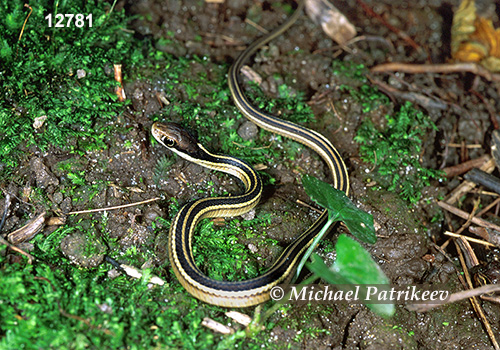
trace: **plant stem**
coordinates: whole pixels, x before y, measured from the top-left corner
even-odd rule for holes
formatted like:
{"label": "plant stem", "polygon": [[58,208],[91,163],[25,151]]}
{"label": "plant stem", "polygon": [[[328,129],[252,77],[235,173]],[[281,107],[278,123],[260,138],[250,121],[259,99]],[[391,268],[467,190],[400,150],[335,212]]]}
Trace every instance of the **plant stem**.
{"label": "plant stem", "polygon": [[315,238],[310,246],[307,250],[306,252],[299,263],[297,269],[295,276],[292,280],[292,283],[297,280],[298,277],[302,269],[307,261],[319,242],[323,237],[329,230],[330,226],[335,222],[336,222],[338,218],[338,214],[334,216],[329,216],[329,219]]}

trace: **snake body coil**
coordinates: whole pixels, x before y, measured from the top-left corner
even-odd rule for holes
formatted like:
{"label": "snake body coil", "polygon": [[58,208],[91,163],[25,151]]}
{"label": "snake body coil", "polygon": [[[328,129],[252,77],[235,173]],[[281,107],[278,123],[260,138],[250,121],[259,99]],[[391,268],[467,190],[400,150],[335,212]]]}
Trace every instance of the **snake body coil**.
{"label": "snake body coil", "polygon": [[[262,191],[262,184],[258,175],[249,164],[233,157],[211,154],[188,133],[177,125],[155,123],[152,128],[152,134],[161,144],[188,160],[208,168],[228,173],[240,179],[246,188],[242,195],[226,197],[202,199],[186,204],[175,217],[170,229],[168,246],[169,258],[176,276],[184,287],[195,297],[208,303],[228,307],[245,307],[259,304],[269,299],[270,290],[278,284],[287,282],[291,277],[298,261],[327,220],[327,214],[325,210],[313,225],[288,246],[268,271],[261,276],[244,281],[233,282],[213,280],[204,275],[195,264],[191,247],[192,235],[197,224],[202,218],[240,215],[254,207],[259,201]],[[287,21],[270,33],[251,44],[235,61],[228,71],[228,84],[235,104],[248,120],[267,130],[288,137],[309,147],[318,153],[327,164],[333,176],[333,183],[336,188],[347,193],[349,186],[348,174],[344,163],[338,152],[326,137],[314,131],[268,114],[254,107],[245,96],[239,83],[239,72],[244,62],[261,47],[282,33],[294,23],[302,11],[304,5],[301,0],[296,11]]]}

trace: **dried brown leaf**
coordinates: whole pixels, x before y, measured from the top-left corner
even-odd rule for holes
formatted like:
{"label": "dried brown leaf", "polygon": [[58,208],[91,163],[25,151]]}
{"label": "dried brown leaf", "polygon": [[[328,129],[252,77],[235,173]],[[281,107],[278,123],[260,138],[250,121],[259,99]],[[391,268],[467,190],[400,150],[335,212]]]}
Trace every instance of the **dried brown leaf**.
{"label": "dried brown leaf", "polygon": [[355,37],[357,33],[353,24],[336,8],[326,0],[306,0],[305,3],[307,15],[317,24],[320,25],[325,33],[334,40],[341,45]]}
{"label": "dried brown leaf", "polygon": [[29,240],[35,236],[43,227],[44,225],[46,212],[44,210],[43,212],[30,221],[22,227],[8,234],[7,237],[8,241],[15,245]]}
{"label": "dried brown leaf", "polygon": [[466,62],[477,62],[490,71],[495,72],[500,72],[500,30],[493,27],[492,21],[476,15],[476,10],[474,0],[463,0],[454,16],[451,32],[452,39],[451,40],[452,57],[455,61]]}
{"label": "dried brown leaf", "polygon": [[464,41],[468,40],[469,37],[475,30],[474,22],[476,18],[476,13],[475,4],[473,0],[463,0],[453,17],[451,32],[451,42],[452,56],[459,50],[460,44]]}

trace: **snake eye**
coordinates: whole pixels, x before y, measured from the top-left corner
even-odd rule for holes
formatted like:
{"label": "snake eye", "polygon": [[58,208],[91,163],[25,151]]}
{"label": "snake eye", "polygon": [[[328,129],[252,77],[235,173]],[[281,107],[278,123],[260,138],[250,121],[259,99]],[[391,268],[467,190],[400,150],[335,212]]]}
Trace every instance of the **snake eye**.
{"label": "snake eye", "polygon": [[162,142],[168,147],[173,147],[175,144],[176,143],[174,139],[169,138],[165,136],[162,138]]}

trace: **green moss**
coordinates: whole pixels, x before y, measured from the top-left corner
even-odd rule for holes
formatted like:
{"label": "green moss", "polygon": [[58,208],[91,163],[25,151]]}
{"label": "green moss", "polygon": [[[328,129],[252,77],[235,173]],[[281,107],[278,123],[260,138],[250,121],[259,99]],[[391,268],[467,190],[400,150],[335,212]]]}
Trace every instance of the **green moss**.
{"label": "green moss", "polygon": [[215,337],[200,325],[204,316],[215,317],[212,310],[198,308],[195,300],[180,307],[169,289],[163,288],[147,291],[147,280],[130,280],[122,276],[111,280],[107,278],[107,267],[104,266],[97,271],[86,271],[67,266],[55,270],[46,264],[28,265],[21,264],[5,265],[0,254],[0,262],[2,266],[0,284],[0,312],[4,315],[0,328],[0,347],[4,349],[79,348],[117,348],[126,347],[134,349],[151,348],[162,344],[171,348],[181,348],[204,349],[213,345]]}
{"label": "green moss", "polygon": [[338,76],[342,78],[346,78],[356,80],[360,82],[365,83],[367,80],[366,76],[367,76],[368,69],[362,64],[356,64],[342,61],[338,60],[333,60],[332,65],[333,73]]}
{"label": "green moss", "polygon": [[[20,147],[35,145],[44,150],[50,145],[65,147],[73,151],[83,151],[73,143],[68,145],[68,138],[81,141],[84,149],[104,148],[104,139],[110,130],[101,121],[115,117],[117,108],[121,105],[113,91],[116,84],[113,77],[112,64],[130,56],[132,36],[125,31],[124,12],[110,11],[109,4],[98,1],[64,1],[55,3],[45,0],[32,5],[33,11],[27,20],[22,36],[23,25],[30,11],[18,2],[3,2],[0,6],[1,17],[0,22],[0,78],[0,88],[2,95],[0,102],[0,161],[7,165],[8,169],[15,167],[22,155]],[[93,27],[72,25],[62,28],[49,27],[45,16],[49,13],[93,14]],[[40,129],[33,128],[35,118],[47,117]]]}
{"label": "green moss", "polygon": [[203,318],[208,317],[223,323],[227,322],[221,308],[208,305],[186,295],[182,287],[176,283],[171,286],[148,288],[148,278],[151,272],[145,271],[143,280],[135,280],[122,276],[111,279],[108,275],[109,266],[105,264],[94,270],[83,270],[60,261],[57,268],[45,263],[30,265],[24,261],[14,264],[7,264],[4,257],[5,246],[0,246],[0,312],[3,316],[0,325],[0,349],[50,349],[122,348],[139,349],[151,348],[180,349],[214,349],[220,341],[224,341],[228,348],[243,347],[247,349],[259,349],[264,341],[257,338],[246,340],[244,331],[239,337],[226,338],[216,334],[201,325]]}
{"label": "green moss", "polygon": [[414,108],[411,103],[406,102],[396,114],[386,116],[387,127],[382,130],[376,127],[370,119],[365,118],[359,128],[355,139],[360,145],[360,154],[363,160],[375,164],[379,176],[376,180],[389,190],[397,192],[405,199],[413,203],[420,199],[422,189],[430,184],[430,178],[439,179],[441,175],[440,171],[423,167],[420,161],[422,141],[422,136],[437,128],[430,118]]}
{"label": "green moss", "polygon": [[[5,316],[0,324],[0,349],[16,349],[65,348],[70,343],[72,348],[117,348],[126,347],[134,349],[158,348],[213,349],[222,340],[231,348],[245,344],[245,348],[256,349],[260,347],[261,339],[247,340],[243,331],[238,337],[224,338],[201,325],[203,318],[208,317],[223,323],[227,322],[223,308],[207,305],[188,295],[182,286],[174,280],[168,284],[152,288],[148,286],[148,277],[154,272],[148,269],[143,271],[144,277],[140,280],[131,279],[123,275],[113,278],[108,277],[110,266],[104,263],[93,269],[85,269],[71,264],[61,253],[59,247],[64,237],[77,231],[84,232],[92,242],[99,235],[109,248],[108,254],[129,264],[138,266],[151,257],[151,253],[134,247],[119,255],[116,240],[108,237],[107,214],[98,214],[92,220],[81,219],[69,225],[61,227],[46,237],[39,235],[32,241],[34,248],[32,254],[38,258],[33,265],[27,264],[25,259],[14,264],[7,262],[5,246],[0,246],[0,313]],[[236,259],[247,259],[239,249],[243,246],[235,241],[234,235],[239,234],[246,236],[253,234],[253,226],[268,223],[266,218],[243,222],[231,221],[222,232],[222,239],[218,232],[216,238],[205,232],[211,226],[208,220],[198,228],[204,238],[202,244],[210,250],[218,244],[219,254],[214,263],[225,276],[234,265]],[[90,254],[103,254],[89,246],[84,249]],[[168,281],[170,277],[162,275],[162,269],[156,269],[154,273]],[[201,258],[213,258],[200,253]]]}
{"label": "green moss", "polygon": [[[376,165],[376,181],[388,190],[398,192],[404,199],[414,203],[420,199],[422,189],[430,184],[430,179],[437,179],[441,178],[441,172],[423,167],[420,162],[422,139],[426,133],[436,130],[436,126],[429,117],[417,110],[408,102],[402,106],[398,112],[393,115],[386,115],[386,126],[382,128],[374,124],[368,116],[364,118],[358,130],[354,140],[360,144],[360,155],[363,160]],[[366,77],[367,71],[363,65],[334,61],[333,70],[340,84],[341,89],[348,92],[353,99],[361,106],[361,110],[365,114],[378,111],[382,107],[390,104],[388,97],[369,84]]]}
{"label": "green moss", "polygon": [[262,273],[258,267],[256,258],[245,245],[239,242],[239,237],[248,238],[254,236],[256,227],[264,226],[269,224],[271,219],[270,214],[250,220],[241,221],[237,219],[226,220],[224,227],[214,227],[212,220],[203,220],[201,224],[197,227],[197,232],[194,236],[193,241],[193,255],[198,266],[206,271],[207,275],[212,278],[218,280],[245,280],[251,278],[256,277]]}

